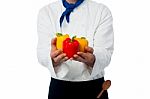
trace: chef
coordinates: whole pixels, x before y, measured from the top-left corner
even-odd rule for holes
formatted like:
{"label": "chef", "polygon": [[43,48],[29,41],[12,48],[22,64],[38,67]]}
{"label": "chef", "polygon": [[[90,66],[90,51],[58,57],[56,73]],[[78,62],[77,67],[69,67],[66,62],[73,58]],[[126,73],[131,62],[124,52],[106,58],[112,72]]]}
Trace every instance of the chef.
{"label": "chef", "polygon": [[[47,5],[40,9],[38,16],[37,28],[38,36],[37,55],[39,63],[49,69],[51,75],[51,79],[49,89],[48,99],[73,99],[71,98],[78,99],[96,99],[98,94],[102,89],[102,84],[105,80],[104,79],[104,69],[109,65],[113,51],[114,39],[113,32],[113,28],[112,21],[113,21],[111,13],[108,7],[103,4],[95,2],[91,0],[59,0],[54,2]],[[63,51],[56,48],[56,33],[70,34],[70,38],[75,35],[79,37],[84,37],[89,41],[88,47],[85,47],[86,52],[77,52],[71,59],[67,57],[66,53],[63,53]],[[105,90],[100,99],[108,99],[108,92]]]}

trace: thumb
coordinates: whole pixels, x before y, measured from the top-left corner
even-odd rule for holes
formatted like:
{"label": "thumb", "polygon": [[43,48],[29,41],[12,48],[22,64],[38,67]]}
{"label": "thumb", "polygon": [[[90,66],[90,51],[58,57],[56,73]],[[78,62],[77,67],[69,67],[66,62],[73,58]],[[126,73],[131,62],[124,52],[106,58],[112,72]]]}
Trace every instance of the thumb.
{"label": "thumb", "polygon": [[56,37],[52,39],[51,42],[51,51],[55,51],[57,48],[56,49],[56,44],[57,38]]}
{"label": "thumb", "polygon": [[95,50],[91,47],[85,47],[85,50],[90,53],[93,53],[94,51]]}

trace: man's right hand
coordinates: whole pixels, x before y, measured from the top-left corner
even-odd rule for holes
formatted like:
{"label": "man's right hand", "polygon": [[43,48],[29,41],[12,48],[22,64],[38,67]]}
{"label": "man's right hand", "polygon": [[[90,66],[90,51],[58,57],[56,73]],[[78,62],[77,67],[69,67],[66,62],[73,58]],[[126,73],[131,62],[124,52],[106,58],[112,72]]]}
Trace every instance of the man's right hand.
{"label": "man's right hand", "polygon": [[66,57],[66,54],[62,52],[62,51],[57,49],[56,46],[56,42],[57,38],[53,38],[51,41],[51,49],[50,56],[52,60],[53,66],[55,67],[62,63],[63,62],[67,61],[68,59],[68,57]]}

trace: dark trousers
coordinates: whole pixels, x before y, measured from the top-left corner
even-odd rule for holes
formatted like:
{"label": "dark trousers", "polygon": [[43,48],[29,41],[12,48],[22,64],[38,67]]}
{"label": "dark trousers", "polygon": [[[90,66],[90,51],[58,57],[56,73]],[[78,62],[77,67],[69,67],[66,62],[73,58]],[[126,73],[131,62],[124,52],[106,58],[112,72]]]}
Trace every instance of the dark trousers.
{"label": "dark trousers", "polygon": [[[100,78],[95,80],[87,81],[74,82],[70,81],[59,80],[54,78],[51,78],[51,84],[50,82],[49,92],[48,99],[96,99],[98,98],[96,98],[98,94],[99,94],[102,89],[102,83],[104,82],[104,78]],[[105,92],[102,94],[101,98],[98,99],[107,99],[108,99],[108,95],[107,91],[103,91]]]}

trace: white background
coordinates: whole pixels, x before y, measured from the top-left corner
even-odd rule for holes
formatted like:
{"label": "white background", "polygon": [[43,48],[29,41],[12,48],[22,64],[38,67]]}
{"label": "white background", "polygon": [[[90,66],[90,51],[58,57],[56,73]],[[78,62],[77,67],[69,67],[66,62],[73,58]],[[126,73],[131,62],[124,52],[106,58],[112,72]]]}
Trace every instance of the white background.
{"label": "white background", "polygon": [[[50,75],[47,69],[41,66],[37,61],[36,55],[37,35],[36,27],[37,17],[38,12],[40,8],[56,0],[1,0],[0,3],[0,99],[47,99],[48,89],[49,85]],[[104,70],[106,71],[105,78],[112,80],[112,85],[108,91],[110,99],[150,99],[150,71],[150,43],[149,45],[150,39],[150,8],[148,0],[95,0],[95,1],[103,3],[109,7],[112,13],[114,21],[115,44],[114,48],[114,53],[110,65]]]}

